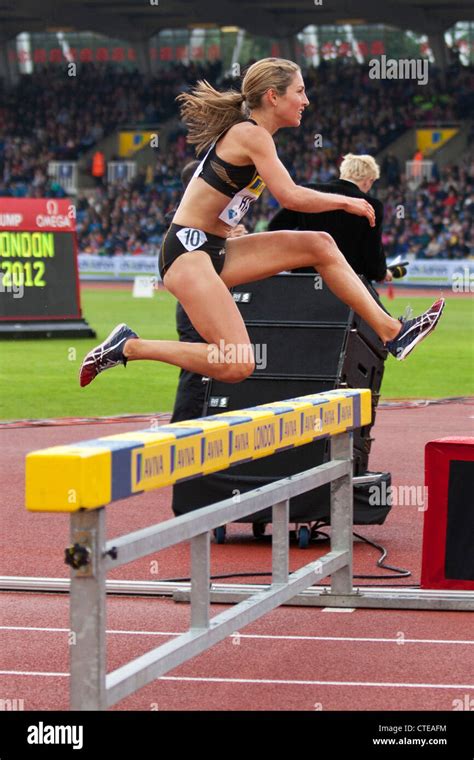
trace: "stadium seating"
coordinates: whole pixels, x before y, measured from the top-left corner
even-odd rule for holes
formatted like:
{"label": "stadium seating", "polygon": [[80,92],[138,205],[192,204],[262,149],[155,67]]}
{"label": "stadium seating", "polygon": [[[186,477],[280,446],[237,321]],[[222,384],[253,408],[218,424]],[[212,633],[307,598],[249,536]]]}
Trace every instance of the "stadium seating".
{"label": "stadium seating", "polygon": [[[37,197],[64,197],[65,191],[46,174],[50,160],[74,160],[122,124],[161,122],[177,114],[176,94],[201,77],[222,88],[238,87],[237,79],[223,79],[221,62],[205,64],[176,65],[147,80],[137,73],[109,65],[83,64],[78,77],[67,79],[62,71],[49,69],[22,76],[15,90],[0,93],[0,196]],[[280,156],[297,183],[327,181],[336,176],[341,156],[349,151],[376,154],[414,124],[465,118],[474,76],[470,67],[459,66],[455,73],[458,87],[444,90],[434,71],[421,97],[415,82],[369,79],[366,67],[342,61],[322,62],[318,68],[304,71],[310,105],[299,130],[284,130],[276,137]],[[130,183],[122,182],[98,188],[77,198],[79,251],[105,255],[154,253],[167,226],[167,216],[178,203],[181,192],[179,177],[183,165],[195,155],[192,147],[186,145],[183,128],[173,131],[166,158],[157,151],[156,165],[147,173],[141,171]],[[460,164],[435,172],[435,180],[420,187],[415,200],[405,195],[402,170],[393,156],[383,162],[389,187],[379,193],[385,204],[384,243],[388,255],[413,253],[420,258],[462,258],[473,252],[472,223],[474,204],[474,153],[471,149]],[[267,192],[250,211],[245,221],[250,232],[264,230],[278,203]],[[403,203],[406,216],[399,218],[395,211]],[[322,147],[315,148],[315,135],[322,136]]]}

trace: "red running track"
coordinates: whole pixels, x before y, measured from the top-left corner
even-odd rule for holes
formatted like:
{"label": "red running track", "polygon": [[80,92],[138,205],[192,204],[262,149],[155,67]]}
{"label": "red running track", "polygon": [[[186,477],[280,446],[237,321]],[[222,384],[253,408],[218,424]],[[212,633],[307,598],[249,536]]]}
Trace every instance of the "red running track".
{"label": "red running track", "polygon": [[[474,700],[472,617],[469,613],[362,610],[344,613],[316,608],[282,607],[121,702],[115,709],[207,710],[450,710]],[[4,592],[0,599],[1,618],[0,697],[23,699],[25,709],[68,709],[68,601],[66,596]],[[1,482],[9,484],[3,502],[1,575],[67,576],[67,570],[61,559],[68,541],[68,516],[27,513],[24,509],[24,457],[28,450],[110,433],[110,425],[0,431],[5,471]],[[472,435],[474,407],[466,403],[401,410],[379,409],[370,468],[391,471],[394,485],[417,486],[422,495],[424,445],[428,440],[445,435]],[[186,629],[190,608],[165,599],[108,598],[108,670],[112,669]],[[388,563],[412,570],[412,579],[392,583],[414,584],[419,582],[423,504],[418,502],[410,506],[394,506],[383,526],[359,526],[356,530],[389,548]],[[212,573],[267,572],[271,565],[269,544],[253,540],[249,525],[233,524],[226,545],[212,545]],[[170,517],[170,489],[115,504],[107,511],[108,535],[112,537]],[[188,576],[189,570],[188,545],[181,545],[119,569],[114,577],[149,580]],[[379,554],[364,544],[355,543],[355,574],[381,574],[374,564]],[[289,555],[292,571],[328,549],[314,545],[304,552],[293,546]],[[113,425],[116,432],[144,426],[135,424]],[[225,609],[220,605],[213,606],[213,615]],[[151,562],[158,559],[158,576]]]}

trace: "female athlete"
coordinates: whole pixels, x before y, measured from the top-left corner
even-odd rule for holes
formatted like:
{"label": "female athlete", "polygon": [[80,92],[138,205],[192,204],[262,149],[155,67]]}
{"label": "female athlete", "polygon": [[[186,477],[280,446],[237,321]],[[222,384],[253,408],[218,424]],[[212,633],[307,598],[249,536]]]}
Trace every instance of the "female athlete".
{"label": "female athlete", "polygon": [[196,146],[197,153],[206,152],[186,189],[161,246],[158,265],[164,285],[181,303],[197,331],[208,342],[198,343],[142,339],[125,324],[118,325],[102,343],[87,354],[80,369],[80,384],[85,387],[103,370],[133,360],[152,360],[166,362],[195,373],[232,383],[242,381],[254,371],[255,361],[246,327],[229,289],[237,285],[265,278],[290,269],[313,266],[336,296],[358,313],[375,331],[393,355],[401,360],[434,329],[445,306],[441,298],[421,316],[407,321],[394,319],[379,307],[337,247],[332,237],[324,232],[296,231],[264,232],[237,237],[228,236],[266,186],[284,208],[314,213],[340,209],[366,218],[371,227],[375,224],[374,208],[366,200],[319,192],[298,186],[278,158],[272,136],[282,127],[299,127],[304,110],[309,103],[300,69],[294,62],[268,57],[251,65],[243,78],[241,92],[218,92],[205,81],[199,81],[192,92],[179,95],[182,117],[188,128],[188,141]]}

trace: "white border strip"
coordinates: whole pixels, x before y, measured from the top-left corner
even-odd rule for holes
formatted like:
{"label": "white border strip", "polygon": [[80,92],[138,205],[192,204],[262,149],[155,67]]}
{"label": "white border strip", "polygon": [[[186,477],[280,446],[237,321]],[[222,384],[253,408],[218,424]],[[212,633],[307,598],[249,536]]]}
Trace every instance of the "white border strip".
{"label": "white border strip", "polygon": [[[280,635],[258,634],[241,634],[237,632],[227,638],[266,640],[301,641],[335,641],[342,642],[395,643],[400,645],[408,643],[417,644],[474,645],[474,640],[414,639],[400,638],[365,637],[310,636],[306,635]],[[159,631],[146,631],[111,629],[105,632],[110,635],[168,636],[170,637],[182,635],[183,632]],[[70,633],[70,629],[66,628],[35,627],[25,626],[0,626],[0,630],[9,631],[28,631],[52,633]]]}
{"label": "white border strip", "polygon": [[[324,681],[317,680],[269,679],[246,679],[215,677],[189,677],[163,676],[155,680],[163,681],[240,684],[304,686],[332,686],[390,688],[447,689],[457,689],[474,690],[474,685],[456,684],[404,683],[382,682]],[[0,675],[55,677],[69,677],[69,673],[40,672],[32,671],[0,671]]]}

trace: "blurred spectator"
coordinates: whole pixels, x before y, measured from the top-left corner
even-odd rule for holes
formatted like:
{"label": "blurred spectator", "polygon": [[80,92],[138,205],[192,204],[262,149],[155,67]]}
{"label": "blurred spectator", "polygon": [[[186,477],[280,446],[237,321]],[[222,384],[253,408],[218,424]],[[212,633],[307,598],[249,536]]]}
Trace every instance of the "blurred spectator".
{"label": "blurred spectator", "polygon": [[99,150],[94,152],[92,159],[92,167],[91,171],[92,175],[95,179],[98,186],[102,185],[103,183],[106,167],[105,156],[103,152]]}
{"label": "blurred spectator", "polygon": [[400,166],[398,158],[393,153],[387,153],[383,159],[382,164],[382,172],[389,186],[397,188],[400,183]]}

